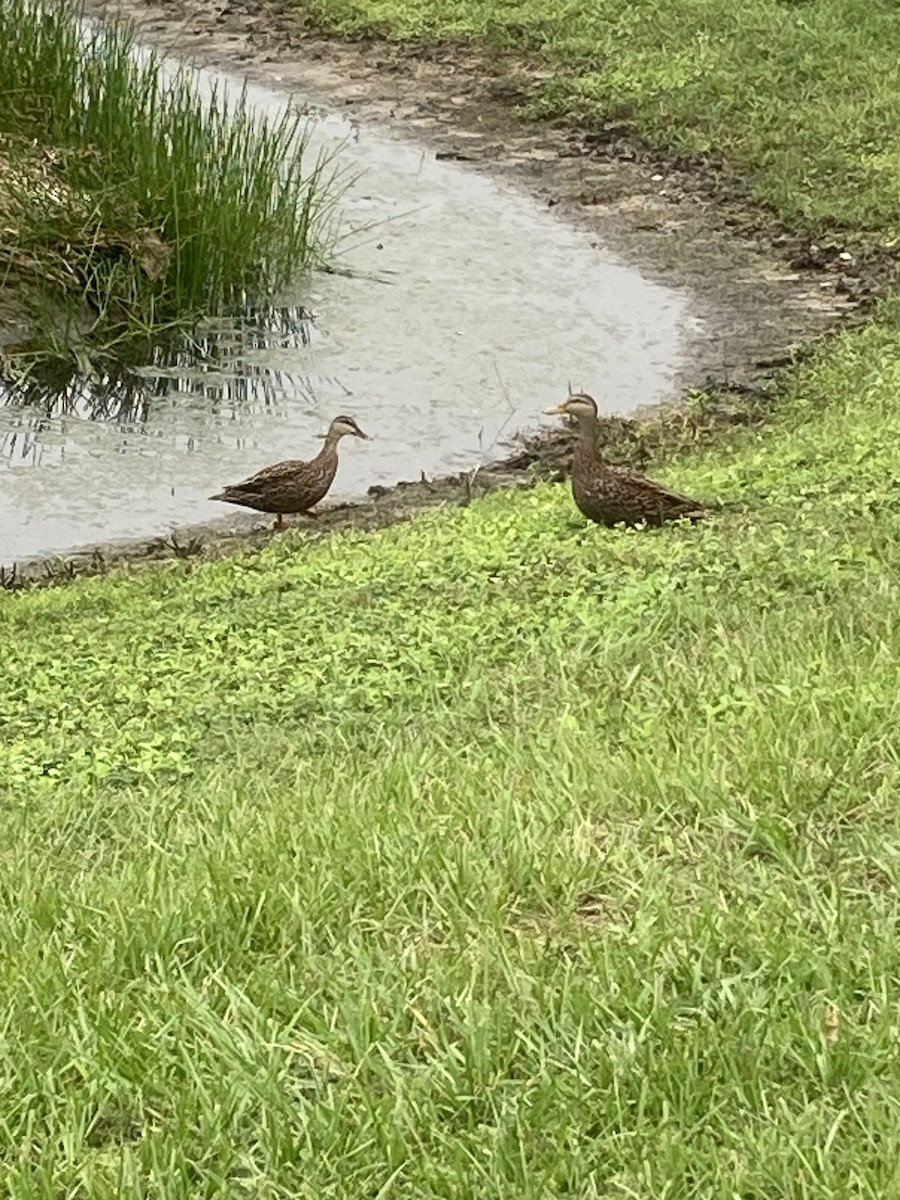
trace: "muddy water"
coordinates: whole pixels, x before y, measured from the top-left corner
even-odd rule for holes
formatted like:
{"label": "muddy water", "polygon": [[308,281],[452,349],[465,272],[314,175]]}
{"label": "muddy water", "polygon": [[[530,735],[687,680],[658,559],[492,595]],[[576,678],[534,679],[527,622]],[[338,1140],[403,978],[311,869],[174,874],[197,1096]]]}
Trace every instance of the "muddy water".
{"label": "muddy water", "polygon": [[[354,127],[336,115],[318,113],[313,147],[336,153],[341,166],[361,174],[342,199],[341,274],[319,274],[288,297],[277,318],[251,317],[234,328],[207,330],[202,352],[163,372],[149,370],[136,395],[81,391],[25,407],[0,403],[0,564],[120,538],[153,536],[216,518],[239,524],[247,515],[207,499],[212,492],[284,457],[308,457],[332,415],[348,411],[375,440],[345,444],[333,498],[363,493],[369,485],[472,467],[495,456],[514,431],[537,424],[541,407],[558,400],[567,383],[592,391],[609,411],[625,411],[667,399],[699,327],[686,294],[650,282],[530,199],[376,128]],[[275,114],[286,98],[256,87],[248,95],[261,112]],[[239,85],[206,71],[197,73],[200,89]]]}

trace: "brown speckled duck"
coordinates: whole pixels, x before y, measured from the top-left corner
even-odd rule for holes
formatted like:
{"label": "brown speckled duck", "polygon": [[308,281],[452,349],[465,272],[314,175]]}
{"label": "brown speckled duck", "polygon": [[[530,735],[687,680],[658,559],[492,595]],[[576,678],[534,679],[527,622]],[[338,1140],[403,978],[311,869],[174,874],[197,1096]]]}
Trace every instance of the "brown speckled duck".
{"label": "brown speckled duck", "polygon": [[674,493],[639,472],[607,463],[599,446],[599,426],[597,406],[593,398],[584,393],[573,393],[562,404],[542,410],[547,414],[573,417],[577,425],[577,438],[572,462],[571,483],[575,504],[584,516],[597,523],[610,526],[622,523],[629,525],[660,525],[666,521],[681,518],[699,519],[706,511],[703,503]]}
{"label": "brown speckled duck", "polygon": [[332,421],[324,438],[324,445],[316,457],[309,461],[287,460],[264,469],[241,483],[225,487],[222,492],[209,498],[250,508],[260,512],[276,514],[274,530],[285,529],[284,514],[302,514],[314,518],[318,515],[313,509],[326,495],[333,482],[338,464],[338,443],[343,436],[350,435],[366,440],[371,440],[359,427],[352,417],[340,415]]}

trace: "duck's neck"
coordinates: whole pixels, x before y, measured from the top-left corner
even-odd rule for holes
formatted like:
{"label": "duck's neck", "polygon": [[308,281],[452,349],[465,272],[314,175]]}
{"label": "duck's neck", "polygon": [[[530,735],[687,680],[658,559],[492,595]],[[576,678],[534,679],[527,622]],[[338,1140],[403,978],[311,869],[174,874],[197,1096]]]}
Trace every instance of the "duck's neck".
{"label": "duck's neck", "polygon": [[576,461],[586,459],[604,461],[599,438],[600,428],[598,419],[593,416],[586,416],[578,419],[576,440],[574,456]]}
{"label": "duck's neck", "polygon": [[322,458],[336,456],[338,444],[342,437],[341,433],[329,431],[325,436],[323,445],[317,457]]}

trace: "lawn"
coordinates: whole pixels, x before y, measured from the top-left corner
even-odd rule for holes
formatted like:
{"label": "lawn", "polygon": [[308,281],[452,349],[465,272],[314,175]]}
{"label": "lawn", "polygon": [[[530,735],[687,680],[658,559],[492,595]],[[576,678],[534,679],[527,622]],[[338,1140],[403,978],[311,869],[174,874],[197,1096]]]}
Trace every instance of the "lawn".
{"label": "lawn", "polygon": [[320,28],[342,32],[372,31],[397,39],[470,41],[479,46],[536,55],[551,72],[530,109],[591,125],[624,121],[657,148],[713,164],[727,190],[745,190],[793,228],[868,248],[900,246],[900,95],[896,65],[900,59],[900,7],[891,0],[582,0],[279,0],[280,7],[298,11]]}
{"label": "lawn", "polygon": [[0,598],[6,652],[0,706],[4,1024],[0,1178],[10,1197],[501,1197],[882,1199],[900,1194],[900,1057],[896,1052],[900,861],[900,628],[900,310],[885,304],[877,319],[783,376],[770,423],[654,466],[654,474],[689,493],[728,502],[708,523],[653,532],[600,530],[579,519],[564,484],[500,494],[369,535],[283,536],[264,551],[206,565],[186,562]]}

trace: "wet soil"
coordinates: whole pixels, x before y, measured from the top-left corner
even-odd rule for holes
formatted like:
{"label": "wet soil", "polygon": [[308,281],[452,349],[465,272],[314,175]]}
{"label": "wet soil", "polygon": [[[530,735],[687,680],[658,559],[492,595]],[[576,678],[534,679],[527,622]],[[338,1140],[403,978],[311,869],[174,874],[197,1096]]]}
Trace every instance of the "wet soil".
{"label": "wet soil", "polygon": [[[747,419],[746,403],[731,404],[728,396],[754,396],[773,370],[791,360],[792,349],[860,315],[879,287],[883,263],[856,260],[839,245],[814,246],[762,218],[739,201],[715,197],[712,172],[662,160],[635,143],[624,128],[584,131],[567,124],[523,121],[514,110],[540,77],[519,59],[448,47],[433,49],[392,45],[372,40],[340,41],[308,35],[297,19],[252,0],[219,3],[202,0],[114,3],[88,0],[87,16],[125,15],[136,25],[138,40],[172,55],[248,78],[250,82],[293,93],[359,123],[382,128],[426,146],[433,155],[499,179],[551,208],[561,221],[594,233],[599,243],[658,283],[687,288],[703,302],[705,321],[714,323],[716,336],[705,340],[681,385],[683,390],[704,387],[721,398],[708,412],[707,431],[723,420]],[[503,462],[439,480],[376,488],[364,503],[335,505],[316,522],[297,522],[318,532],[343,527],[376,528],[440,503],[464,503],[484,489],[528,483],[538,475],[558,475],[569,445],[566,433],[522,445]],[[105,545],[56,560],[23,563],[0,581],[6,586],[103,569],[112,562],[143,561],[169,556],[214,555],[261,542],[272,534],[241,515],[179,531],[175,538]],[[648,423],[620,421],[612,432],[624,439],[623,459],[643,463],[659,441],[651,415]]]}

